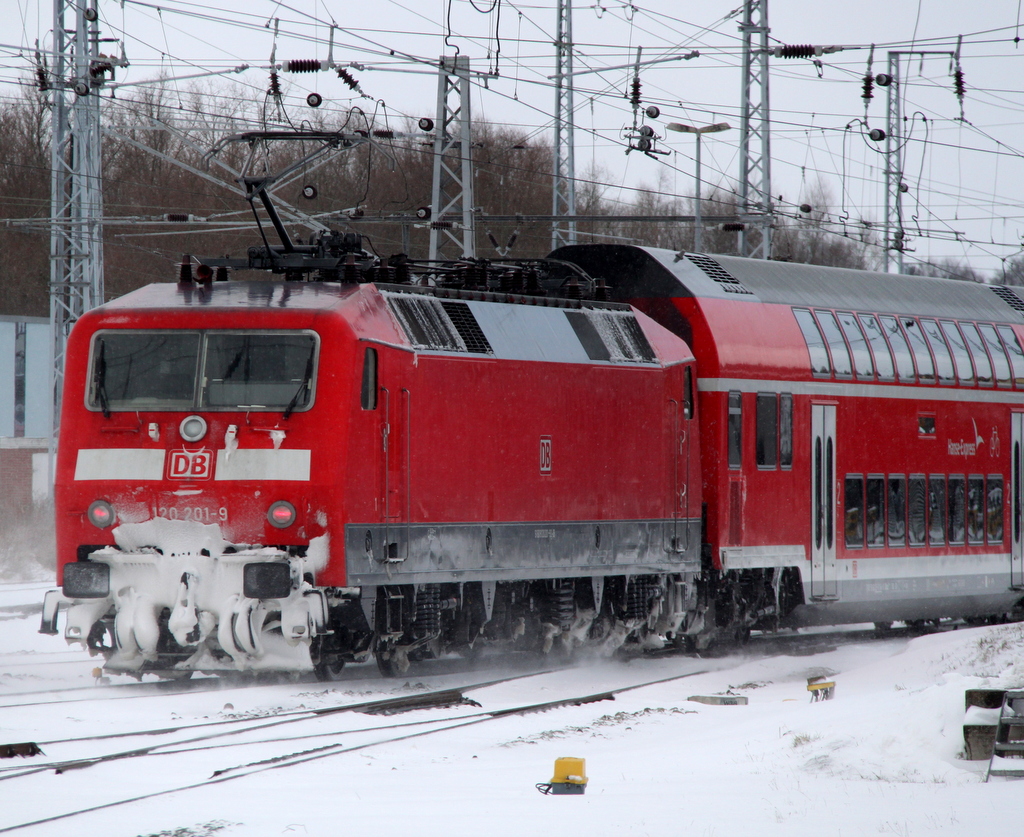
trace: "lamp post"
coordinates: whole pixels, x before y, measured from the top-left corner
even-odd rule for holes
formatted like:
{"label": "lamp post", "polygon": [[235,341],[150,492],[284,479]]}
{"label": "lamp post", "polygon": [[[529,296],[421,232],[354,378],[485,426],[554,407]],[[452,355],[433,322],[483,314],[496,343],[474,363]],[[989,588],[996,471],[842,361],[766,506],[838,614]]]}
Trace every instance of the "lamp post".
{"label": "lamp post", "polygon": [[695,195],[695,206],[694,213],[695,219],[694,250],[699,253],[702,248],[701,190],[701,136],[706,133],[714,133],[728,130],[732,127],[727,123],[716,123],[699,127],[673,122],[666,125],[667,130],[694,134],[696,139],[696,151],[695,158],[696,162],[695,175],[696,182]]}

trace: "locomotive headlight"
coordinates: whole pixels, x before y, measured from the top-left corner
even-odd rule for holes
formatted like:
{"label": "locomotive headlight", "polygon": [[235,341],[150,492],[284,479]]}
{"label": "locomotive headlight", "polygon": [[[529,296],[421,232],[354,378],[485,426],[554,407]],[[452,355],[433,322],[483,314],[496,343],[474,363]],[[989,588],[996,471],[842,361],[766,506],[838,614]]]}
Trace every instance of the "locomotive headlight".
{"label": "locomotive headlight", "polygon": [[106,564],[91,562],[75,562],[65,565],[64,569],[62,590],[65,596],[69,598],[104,598],[110,593],[110,567]]}
{"label": "locomotive headlight", "polygon": [[115,519],[115,513],[113,508],[110,503],[104,500],[96,500],[88,507],[87,516],[90,522],[95,526],[102,529],[111,526]]}
{"label": "locomotive headlight", "polygon": [[267,515],[267,519],[274,527],[282,529],[288,527],[295,521],[296,515],[295,507],[290,503],[286,501],[277,501],[270,506]]}
{"label": "locomotive headlight", "polygon": [[179,429],[180,434],[183,439],[189,442],[196,442],[202,439],[205,435],[207,431],[207,423],[201,416],[195,415],[191,415],[182,420]]}

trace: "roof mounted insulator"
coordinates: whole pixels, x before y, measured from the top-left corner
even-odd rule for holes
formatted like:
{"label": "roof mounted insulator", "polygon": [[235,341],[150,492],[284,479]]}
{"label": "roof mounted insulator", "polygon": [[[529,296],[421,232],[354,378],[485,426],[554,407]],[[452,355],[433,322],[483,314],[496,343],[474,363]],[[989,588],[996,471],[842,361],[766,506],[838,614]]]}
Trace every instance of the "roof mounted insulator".
{"label": "roof mounted insulator", "polygon": [[188,254],[183,254],[180,266],[179,267],[179,276],[178,280],[179,284],[192,284],[194,280],[192,271],[191,256]]}
{"label": "roof mounted insulator", "polygon": [[227,282],[229,277],[229,272],[227,266],[217,266],[215,273],[215,282]]}
{"label": "roof mounted insulator", "polygon": [[530,268],[526,275],[525,293],[532,296],[547,296],[546,290],[540,284],[538,272],[535,268]]}
{"label": "roof mounted insulator", "polygon": [[359,283],[361,276],[359,269],[356,263],[356,259],[354,254],[350,253],[345,257],[343,280],[347,283]]}
{"label": "roof mounted insulator", "polygon": [[594,299],[600,301],[610,301],[610,290],[606,282],[602,277],[595,280]]}
{"label": "roof mounted insulator", "polygon": [[199,264],[196,269],[196,281],[202,285],[210,285],[213,281],[213,272],[212,268],[205,264]]}

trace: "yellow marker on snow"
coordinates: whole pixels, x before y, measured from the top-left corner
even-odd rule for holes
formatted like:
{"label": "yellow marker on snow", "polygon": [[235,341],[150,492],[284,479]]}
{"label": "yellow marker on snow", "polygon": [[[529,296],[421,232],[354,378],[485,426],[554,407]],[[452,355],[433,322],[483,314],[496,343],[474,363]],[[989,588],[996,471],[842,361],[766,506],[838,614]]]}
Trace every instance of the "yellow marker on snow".
{"label": "yellow marker on snow", "polygon": [[558,795],[575,794],[583,794],[588,781],[585,772],[585,759],[573,757],[562,757],[555,760],[554,774],[549,784],[538,783],[537,787],[542,793]]}

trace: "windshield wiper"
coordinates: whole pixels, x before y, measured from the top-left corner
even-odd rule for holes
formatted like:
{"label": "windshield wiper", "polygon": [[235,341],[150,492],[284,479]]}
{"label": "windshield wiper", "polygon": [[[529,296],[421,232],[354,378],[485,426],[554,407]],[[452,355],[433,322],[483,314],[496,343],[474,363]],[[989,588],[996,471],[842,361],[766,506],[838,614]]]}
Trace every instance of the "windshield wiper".
{"label": "windshield wiper", "polygon": [[106,375],[107,367],[105,357],[105,340],[99,339],[99,352],[94,380],[95,394],[105,418],[109,419],[111,415],[106,388]]}
{"label": "windshield wiper", "polygon": [[288,419],[297,406],[303,391],[308,390],[311,386],[311,381],[315,352],[315,342],[311,349],[307,362],[303,380],[300,386],[290,401],[285,410],[282,417],[284,419]]}

